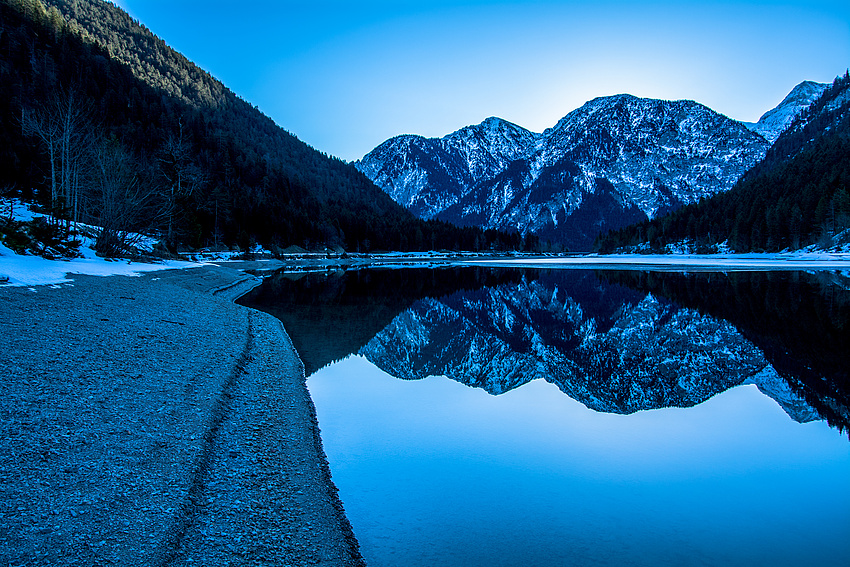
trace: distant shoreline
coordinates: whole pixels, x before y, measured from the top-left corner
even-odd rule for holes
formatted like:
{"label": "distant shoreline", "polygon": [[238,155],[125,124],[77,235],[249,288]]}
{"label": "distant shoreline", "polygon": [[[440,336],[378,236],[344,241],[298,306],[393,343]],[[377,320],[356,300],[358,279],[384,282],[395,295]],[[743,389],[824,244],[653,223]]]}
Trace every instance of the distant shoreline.
{"label": "distant shoreline", "polygon": [[334,255],[295,255],[288,257],[250,261],[212,261],[256,273],[279,270],[297,272],[342,269],[468,266],[489,267],[559,269],[603,269],[657,271],[818,271],[850,271],[850,253],[794,252],[790,253],[766,253],[693,255],[677,254],[663,255],[633,254],[603,255],[591,254],[557,255],[494,253],[406,253]]}
{"label": "distant shoreline", "polygon": [[794,271],[821,270],[850,270],[850,254],[812,253],[777,253],[772,254],[660,255],[625,254],[617,255],[591,255],[567,257],[553,257],[471,260],[467,263],[484,266],[504,266],[564,269],[617,269],[663,271],[735,271],[739,270]]}
{"label": "distant shoreline", "polygon": [[367,254],[357,253],[309,253],[284,255],[277,258],[259,255],[252,259],[244,259],[233,253],[209,253],[187,254],[183,260],[155,263],[121,260],[107,261],[100,258],[86,258],[63,261],[46,260],[36,256],[20,256],[0,246],[0,287],[54,285],[68,283],[70,275],[134,275],[171,269],[188,269],[210,266],[226,267],[253,273],[259,273],[279,270],[297,272],[343,269],[465,266],[561,269],[606,269],[660,271],[725,271],[748,270],[804,271],[813,270],[850,270],[850,253],[828,252],[802,252],[722,254],[699,255],[695,254],[539,254],[496,252],[402,252]]}

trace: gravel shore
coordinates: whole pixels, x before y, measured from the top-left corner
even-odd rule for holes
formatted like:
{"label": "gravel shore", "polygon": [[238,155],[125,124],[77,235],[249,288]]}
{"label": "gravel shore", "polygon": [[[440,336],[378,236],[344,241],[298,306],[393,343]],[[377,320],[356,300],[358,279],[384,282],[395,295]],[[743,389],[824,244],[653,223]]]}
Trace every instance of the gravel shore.
{"label": "gravel shore", "polygon": [[300,359],[279,322],[270,316],[233,304],[233,299],[256,285],[257,279],[227,267],[209,267],[149,273],[140,277],[74,277],[72,284],[31,288],[0,288],[0,426],[0,565],[364,565],[330,477]]}

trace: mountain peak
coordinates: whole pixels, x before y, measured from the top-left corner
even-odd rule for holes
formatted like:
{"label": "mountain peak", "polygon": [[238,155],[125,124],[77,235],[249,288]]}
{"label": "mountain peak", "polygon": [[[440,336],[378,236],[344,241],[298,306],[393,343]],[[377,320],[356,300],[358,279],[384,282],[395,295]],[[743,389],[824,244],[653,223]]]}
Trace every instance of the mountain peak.
{"label": "mountain peak", "polygon": [[787,129],[798,115],[822,95],[829,85],[810,81],[803,81],[793,88],[789,94],[774,108],[763,114],[757,123],[744,123],[749,129],[761,135],[771,143],[775,142],[781,133]]}
{"label": "mountain peak", "polygon": [[502,127],[507,124],[513,124],[501,118],[494,116],[490,116],[482,121],[479,125],[483,127],[491,128],[495,128]]}
{"label": "mountain peak", "polygon": [[514,123],[498,117],[492,116],[485,119],[478,124],[463,127],[447,135],[442,139],[452,139],[466,136],[471,133],[481,134],[491,138],[506,136],[534,137],[536,134]]}
{"label": "mountain peak", "polygon": [[[828,85],[824,83],[819,83],[812,81],[804,81],[795,86],[792,90],[782,101],[779,106],[785,106],[796,103],[809,104],[815,99],[821,95]],[[768,114],[773,111],[768,111],[763,117]]]}
{"label": "mountain peak", "polygon": [[587,102],[580,108],[587,107],[611,106],[621,102],[630,102],[644,100],[653,100],[651,99],[644,99],[628,93],[621,93],[619,94],[602,96],[596,97]]}
{"label": "mountain peak", "polygon": [[717,113],[701,104],[691,100],[668,100],[649,98],[644,98],[629,94],[619,94],[594,98],[565,116],[553,127],[544,131],[544,136],[549,136],[554,132],[565,128],[572,130],[579,124],[604,122],[611,123],[615,122],[630,123],[637,126],[646,119],[657,122],[659,118],[671,118],[678,114],[716,115]]}

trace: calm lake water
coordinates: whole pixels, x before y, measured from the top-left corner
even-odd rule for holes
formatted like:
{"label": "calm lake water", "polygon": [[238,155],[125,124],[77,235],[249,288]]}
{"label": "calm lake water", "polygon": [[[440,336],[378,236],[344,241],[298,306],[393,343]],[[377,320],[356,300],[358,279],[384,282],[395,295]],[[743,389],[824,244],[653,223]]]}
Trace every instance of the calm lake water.
{"label": "calm lake water", "polygon": [[304,360],[332,474],[369,566],[732,565],[850,565],[850,379],[850,285],[841,275],[761,272],[676,274],[677,273],[455,269],[372,270],[275,276],[241,301],[280,317]]}

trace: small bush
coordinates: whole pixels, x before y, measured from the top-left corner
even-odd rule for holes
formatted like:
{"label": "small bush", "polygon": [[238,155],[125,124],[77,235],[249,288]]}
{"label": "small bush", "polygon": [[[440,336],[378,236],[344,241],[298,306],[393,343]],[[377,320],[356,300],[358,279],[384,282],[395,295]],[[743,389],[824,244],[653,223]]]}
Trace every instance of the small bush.
{"label": "small bush", "polygon": [[27,232],[24,228],[24,223],[12,220],[4,220],[0,222],[0,240],[6,246],[19,254],[25,254],[32,244],[32,240]]}
{"label": "small bush", "polygon": [[81,241],[71,238],[70,234],[60,225],[50,224],[45,217],[38,217],[29,221],[0,220],[0,240],[8,247],[19,254],[28,254],[38,255],[50,259],[71,258],[80,256]]}

